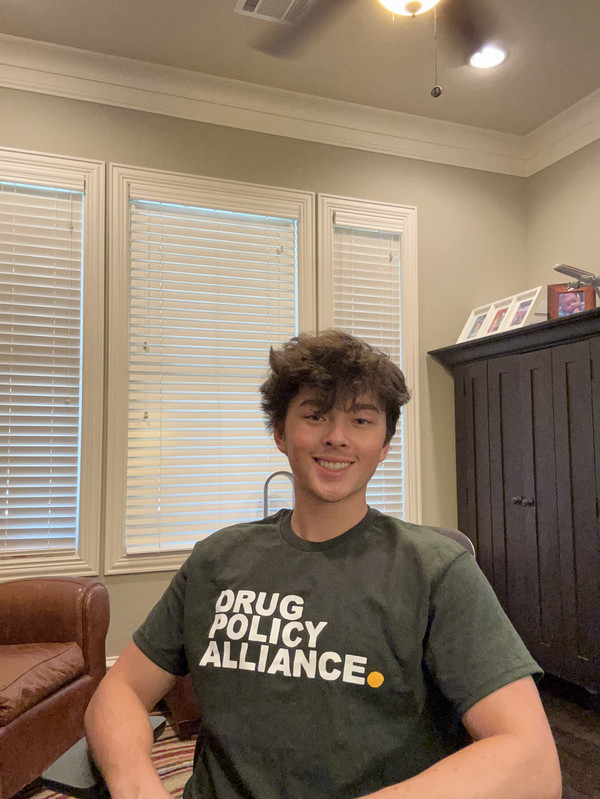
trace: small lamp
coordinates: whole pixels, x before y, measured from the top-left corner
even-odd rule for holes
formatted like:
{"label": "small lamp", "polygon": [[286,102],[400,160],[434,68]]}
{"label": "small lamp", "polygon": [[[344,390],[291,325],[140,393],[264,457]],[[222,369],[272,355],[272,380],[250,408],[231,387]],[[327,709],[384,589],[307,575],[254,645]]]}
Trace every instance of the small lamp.
{"label": "small lamp", "polygon": [[554,270],[576,279],[568,284],[569,290],[575,290],[584,286],[592,286],[600,298],[600,276],[594,274],[578,268],[564,264],[555,264]]}

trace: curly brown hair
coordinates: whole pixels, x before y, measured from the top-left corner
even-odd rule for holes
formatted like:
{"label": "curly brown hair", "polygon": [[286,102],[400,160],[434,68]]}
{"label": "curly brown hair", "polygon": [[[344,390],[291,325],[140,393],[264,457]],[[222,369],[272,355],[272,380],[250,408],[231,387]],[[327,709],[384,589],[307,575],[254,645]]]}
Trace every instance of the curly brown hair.
{"label": "curly brown hair", "polygon": [[260,388],[262,396],[262,408],[266,416],[268,429],[282,433],[289,405],[295,396],[304,388],[312,388],[317,392],[323,412],[328,412],[332,407],[351,408],[357,398],[366,394],[373,396],[379,407],[386,413],[386,444],[395,433],[401,407],[411,398],[403,373],[387,354],[371,346],[357,337],[333,329],[314,335],[305,333],[292,338],[279,349],[271,348],[269,357],[270,371],[267,379]]}

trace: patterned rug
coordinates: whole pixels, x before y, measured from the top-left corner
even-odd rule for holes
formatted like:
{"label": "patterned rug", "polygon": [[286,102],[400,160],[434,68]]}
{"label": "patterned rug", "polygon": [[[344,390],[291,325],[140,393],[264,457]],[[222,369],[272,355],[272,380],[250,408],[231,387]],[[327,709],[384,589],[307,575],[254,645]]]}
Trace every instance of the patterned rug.
{"label": "patterned rug", "polygon": [[[181,798],[185,784],[191,775],[195,743],[195,739],[180,741],[177,737],[168,719],[165,728],[153,746],[152,760],[166,790],[171,793],[172,797]],[[70,799],[70,795],[49,790],[36,783],[16,795],[12,799]]]}

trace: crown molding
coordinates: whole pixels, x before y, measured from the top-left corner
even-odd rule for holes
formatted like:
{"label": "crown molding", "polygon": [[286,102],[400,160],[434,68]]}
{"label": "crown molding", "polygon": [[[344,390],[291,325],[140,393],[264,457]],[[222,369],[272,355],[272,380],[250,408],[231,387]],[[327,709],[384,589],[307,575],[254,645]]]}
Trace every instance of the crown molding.
{"label": "crown molding", "polygon": [[557,162],[597,140],[600,139],[600,88],[522,138],[527,155],[527,177]]}
{"label": "crown molding", "polygon": [[600,90],[573,107],[526,136],[520,136],[292,92],[145,62],[1,34],[0,86],[164,115],[360,150],[523,177],[529,176],[600,137]]}

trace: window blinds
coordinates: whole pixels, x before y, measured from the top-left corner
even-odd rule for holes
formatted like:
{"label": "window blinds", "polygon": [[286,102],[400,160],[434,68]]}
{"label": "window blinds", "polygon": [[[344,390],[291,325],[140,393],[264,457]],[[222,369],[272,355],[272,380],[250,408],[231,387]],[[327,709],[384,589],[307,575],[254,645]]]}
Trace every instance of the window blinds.
{"label": "window blinds", "polygon": [[42,553],[75,552],[77,547],[80,441],[82,264],[82,226],[83,192],[43,188],[0,182],[0,281],[2,285],[0,329],[1,416],[0,435],[1,496],[0,501],[0,556],[7,557]]}
{"label": "window blinds", "polygon": [[[400,234],[370,229],[359,229],[357,221],[336,211],[332,238],[333,256],[332,262],[333,314],[334,326],[346,330],[388,353],[395,363],[401,364],[400,292],[401,288],[400,257]],[[383,512],[400,517],[404,515],[403,435],[401,418],[387,458],[378,468],[369,485],[367,496],[368,502]]]}
{"label": "window blinds", "polygon": [[125,549],[128,554],[187,550],[201,537],[227,525],[262,517],[263,483],[270,473],[288,466],[265,430],[258,387],[265,378],[269,346],[277,346],[297,333],[297,283],[296,224],[294,220],[132,199],[130,203],[130,274],[128,439]]}

